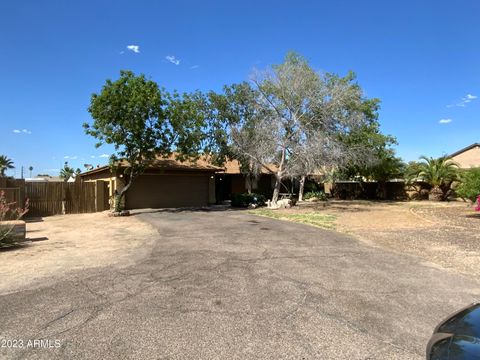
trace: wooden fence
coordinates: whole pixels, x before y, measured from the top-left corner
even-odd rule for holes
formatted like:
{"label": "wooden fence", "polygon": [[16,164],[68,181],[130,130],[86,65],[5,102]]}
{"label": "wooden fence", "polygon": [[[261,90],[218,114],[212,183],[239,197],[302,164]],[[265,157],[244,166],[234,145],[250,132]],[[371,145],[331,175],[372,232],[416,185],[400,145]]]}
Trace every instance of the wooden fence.
{"label": "wooden fence", "polygon": [[20,190],[22,190],[18,187],[14,187],[8,188],[4,187],[0,187],[0,192],[3,192],[5,196],[7,203],[15,203],[16,205],[21,204],[21,195]]}
{"label": "wooden fence", "polygon": [[4,192],[9,203],[15,202],[16,206],[23,207],[25,204],[25,199],[29,198],[29,210],[25,217],[37,217],[61,214],[71,214],[88,213],[105,210],[109,209],[108,194],[108,189],[107,185],[104,181],[98,180],[94,182],[83,182],[79,181],[70,183],[64,182],[26,182],[22,179],[0,178],[0,191]]}
{"label": "wooden fence", "polygon": [[29,211],[27,216],[31,217],[40,216],[46,216],[60,214],[69,214],[88,213],[96,211],[96,182],[75,182],[71,183],[61,182],[29,182],[25,184],[25,195],[29,200]]}

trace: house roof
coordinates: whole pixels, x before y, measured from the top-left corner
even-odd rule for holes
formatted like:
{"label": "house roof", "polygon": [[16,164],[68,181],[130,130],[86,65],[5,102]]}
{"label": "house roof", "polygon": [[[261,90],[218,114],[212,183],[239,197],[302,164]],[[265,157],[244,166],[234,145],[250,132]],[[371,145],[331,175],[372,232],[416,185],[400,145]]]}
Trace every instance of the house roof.
{"label": "house roof", "polygon": [[58,176],[35,176],[37,177],[29,178],[25,178],[25,181],[28,182],[62,182],[66,181],[62,178]]}
{"label": "house roof", "polygon": [[[223,167],[223,169],[225,174],[240,174],[241,172],[241,168],[240,164],[238,160],[230,160],[226,161]],[[263,167],[260,170],[262,174],[269,174],[273,172],[277,171],[277,167],[273,164],[268,164],[267,167],[272,170],[270,171],[269,171]]]}
{"label": "house roof", "polygon": [[473,149],[477,147],[480,147],[480,143],[474,143],[470,145],[453,153],[448,156],[450,158],[454,157],[469,150]]}
{"label": "house roof", "polygon": [[[205,171],[218,172],[223,170],[223,168],[215,166],[203,159],[182,161],[175,159],[175,153],[166,158],[160,156],[156,158],[148,168],[149,169],[175,170],[184,171]],[[85,172],[80,174],[81,177],[94,174],[105,171],[110,169],[109,165],[105,165]],[[120,160],[117,165],[119,167],[128,167],[129,163],[125,160]]]}
{"label": "house roof", "polygon": [[[172,154],[166,158],[159,156],[152,164],[149,168],[152,169],[158,169],[198,171],[203,171],[222,172],[226,174],[241,174],[241,167],[238,160],[227,160],[223,166],[216,166],[212,164],[208,157],[203,156],[196,160],[192,161],[186,160],[187,161],[182,161],[175,159],[176,154]],[[103,166],[100,166],[91,170],[81,173],[80,176],[85,176],[103,172],[111,168],[107,165]],[[128,162],[122,159],[118,164],[119,167],[128,167]],[[277,171],[277,167],[273,164],[268,164],[267,167],[273,171]],[[269,174],[272,172],[262,167],[260,172],[263,174]]]}

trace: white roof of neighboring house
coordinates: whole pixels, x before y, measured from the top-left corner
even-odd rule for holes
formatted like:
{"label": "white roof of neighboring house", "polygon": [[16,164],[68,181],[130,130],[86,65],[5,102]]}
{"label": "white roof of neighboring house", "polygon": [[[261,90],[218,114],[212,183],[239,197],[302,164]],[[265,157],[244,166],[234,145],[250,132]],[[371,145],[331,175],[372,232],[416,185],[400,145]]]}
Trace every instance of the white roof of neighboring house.
{"label": "white roof of neighboring house", "polygon": [[41,177],[36,176],[38,177],[29,178],[25,178],[25,181],[28,182],[63,182],[64,180],[64,179],[57,176],[39,176]]}

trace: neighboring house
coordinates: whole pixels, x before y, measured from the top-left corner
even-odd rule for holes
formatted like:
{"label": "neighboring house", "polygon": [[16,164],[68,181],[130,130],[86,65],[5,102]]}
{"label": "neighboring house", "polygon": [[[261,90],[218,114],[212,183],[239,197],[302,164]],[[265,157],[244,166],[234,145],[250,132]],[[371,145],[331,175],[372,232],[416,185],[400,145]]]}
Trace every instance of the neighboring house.
{"label": "neighboring house", "polygon": [[[125,209],[150,208],[187,207],[204,206],[216,202],[215,193],[215,173],[224,169],[212,165],[202,160],[181,162],[172,158],[157,158],[145,172],[136,179],[126,194],[125,201]],[[116,172],[113,174],[109,166],[98,167],[79,175],[83,181],[90,181],[103,180],[107,194],[111,197],[126,184],[123,171],[128,164],[119,163]]]}
{"label": "neighboring house", "polygon": [[465,169],[476,167],[480,167],[480,143],[475,143],[462,149],[448,156],[454,161],[454,162],[458,164],[460,168]]}
{"label": "neighboring house", "polygon": [[58,177],[60,176],[50,176],[47,175],[43,176],[38,176],[31,178],[25,178],[25,181],[28,182],[63,182],[64,180],[65,179]]}

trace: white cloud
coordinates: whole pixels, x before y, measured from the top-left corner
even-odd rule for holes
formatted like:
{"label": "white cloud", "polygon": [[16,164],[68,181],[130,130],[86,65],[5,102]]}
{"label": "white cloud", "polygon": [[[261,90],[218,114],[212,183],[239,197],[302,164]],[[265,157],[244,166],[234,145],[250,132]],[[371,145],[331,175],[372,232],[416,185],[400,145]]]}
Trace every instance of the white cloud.
{"label": "white cloud", "polygon": [[96,157],[93,155],[89,157],[93,158],[92,159]]}
{"label": "white cloud", "polygon": [[200,67],[199,65],[194,65],[189,68],[191,69],[196,69]]}
{"label": "white cloud", "polygon": [[19,134],[23,133],[24,134],[32,134],[32,132],[30,130],[26,129],[21,129],[23,130],[18,129],[14,129],[13,132],[14,133]]}
{"label": "white cloud", "polygon": [[439,123],[442,124],[447,124],[452,122],[452,119],[448,118],[444,119],[439,120]]}
{"label": "white cloud", "polygon": [[107,158],[111,157],[107,154],[103,154],[98,157],[100,158]]}
{"label": "white cloud", "polygon": [[478,98],[478,96],[470,94],[467,94],[467,95],[461,98],[460,101],[454,104],[447,105],[447,107],[465,107],[466,105],[467,104]]}
{"label": "white cloud", "polygon": [[65,157],[64,155],[64,159],[69,159],[74,160],[78,158],[78,156],[70,156],[66,155]]}
{"label": "white cloud", "polygon": [[129,50],[134,52],[135,53],[140,53],[140,46],[138,45],[128,45],[126,48]]}
{"label": "white cloud", "polygon": [[179,65],[180,64],[180,60],[178,59],[173,55],[169,55],[165,57],[166,60],[175,65]]}

